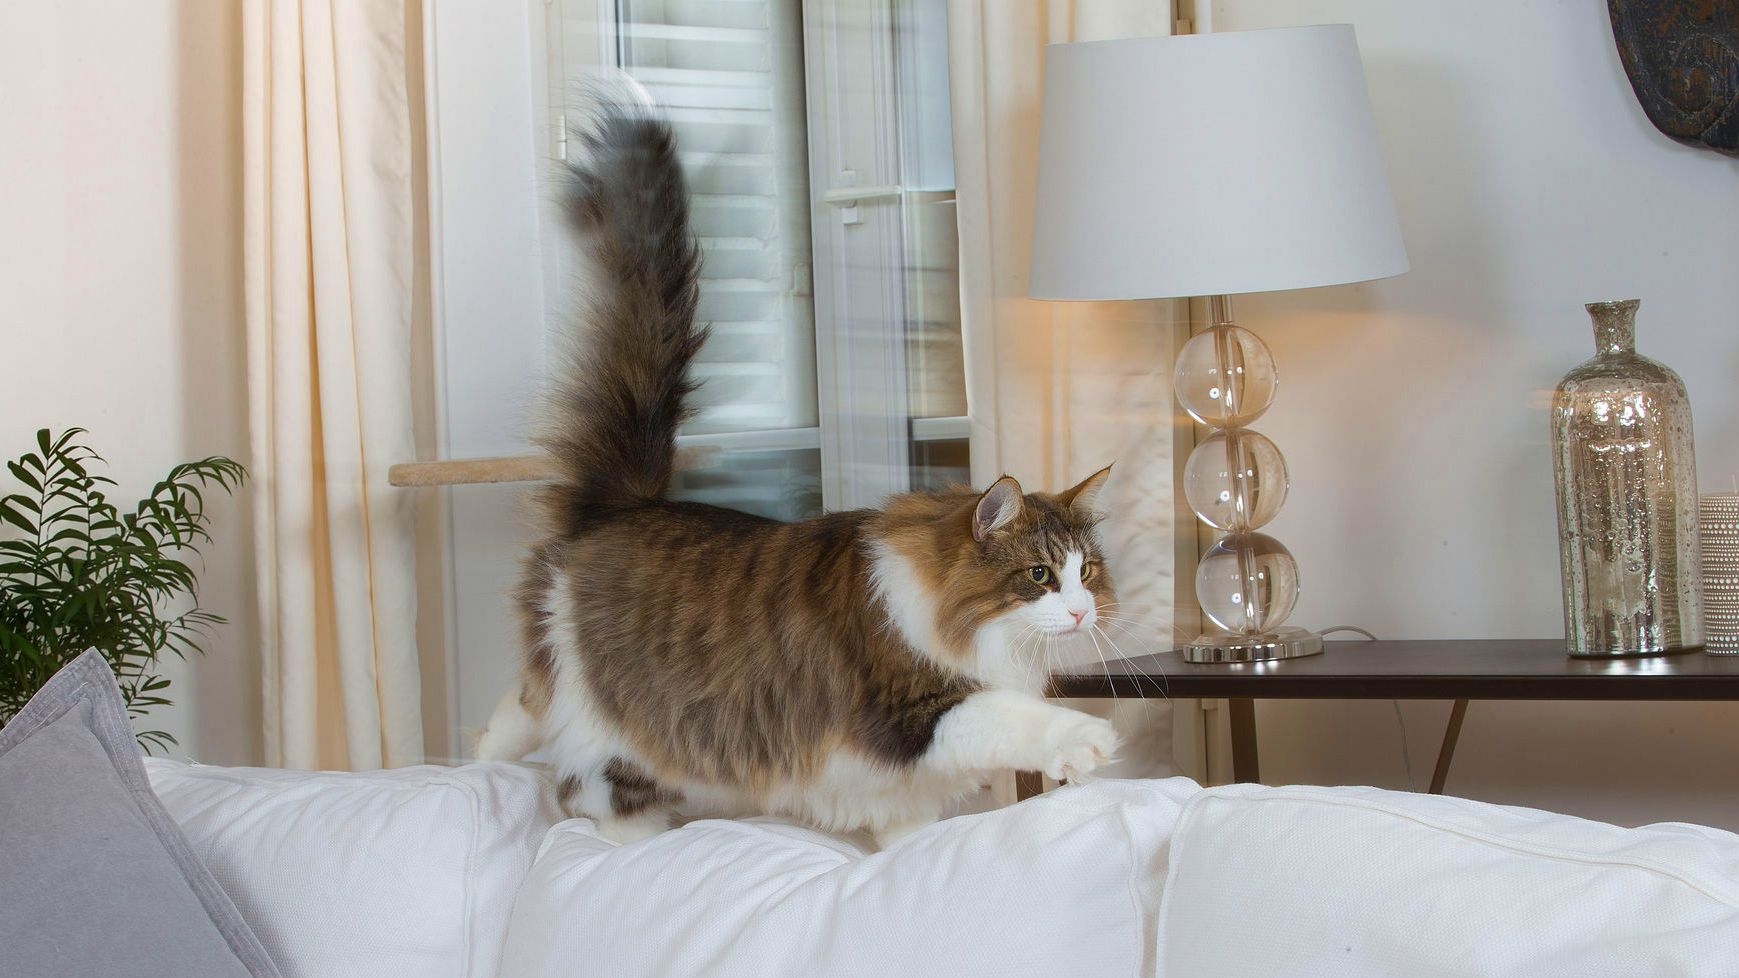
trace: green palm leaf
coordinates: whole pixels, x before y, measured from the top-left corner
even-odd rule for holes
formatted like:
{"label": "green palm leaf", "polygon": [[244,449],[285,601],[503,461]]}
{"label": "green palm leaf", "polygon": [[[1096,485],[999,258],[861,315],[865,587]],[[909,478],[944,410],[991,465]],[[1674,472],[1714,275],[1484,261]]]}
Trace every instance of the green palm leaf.
{"label": "green palm leaf", "polygon": [[[152,708],[169,705],[169,681],[154,672],[163,655],[197,656],[223,618],[197,607],[197,574],[190,560],[198,558],[200,545],[211,541],[205,508],[210,487],[231,493],[247,478],[244,466],[218,455],[177,465],[128,511],[122,512],[104,493],[116,482],[89,469],[104,459],[82,442],[85,429],[74,427],[56,434],[47,428],[36,431],[36,450],[7,463],[7,469],[22,491],[0,496],[0,724],[4,724],[55,671],[87,648],[98,648],[113,668],[131,716],[142,720]],[[148,750],[165,749],[176,742],[166,731],[140,731],[137,739]]]}

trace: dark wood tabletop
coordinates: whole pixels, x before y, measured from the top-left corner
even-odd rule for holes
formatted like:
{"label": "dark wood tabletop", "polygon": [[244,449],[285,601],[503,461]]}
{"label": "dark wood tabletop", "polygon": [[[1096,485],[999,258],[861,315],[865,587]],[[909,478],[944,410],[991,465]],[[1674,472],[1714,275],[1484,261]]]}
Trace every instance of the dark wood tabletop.
{"label": "dark wood tabletop", "polygon": [[1175,652],[1158,653],[1054,675],[1054,695],[1076,697],[1149,697],[1281,699],[1426,699],[1631,701],[1704,701],[1739,700],[1739,655],[1711,655],[1701,651],[1662,657],[1591,660],[1568,658],[1562,640],[1427,640],[1419,641],[1327,641],[1322,655],[1282,661],[1242,664],[1191,664]]}

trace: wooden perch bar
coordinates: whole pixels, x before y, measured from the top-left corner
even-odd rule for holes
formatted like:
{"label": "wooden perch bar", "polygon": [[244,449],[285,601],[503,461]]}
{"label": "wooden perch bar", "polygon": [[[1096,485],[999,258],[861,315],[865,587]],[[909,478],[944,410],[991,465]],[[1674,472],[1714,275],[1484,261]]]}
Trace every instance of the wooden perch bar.
{"label": "wooden perch bar", "polygon": [[[556,477],[554,463],[546,455],[521,456],[442,460],[396,464],[389,468],[389,484],[400,487],[432,487],[499,483],[548,481]],[[688,446],[678,448],[674,465],[678,471],[702,469],[714,466],[722,450],[714,446]]]}

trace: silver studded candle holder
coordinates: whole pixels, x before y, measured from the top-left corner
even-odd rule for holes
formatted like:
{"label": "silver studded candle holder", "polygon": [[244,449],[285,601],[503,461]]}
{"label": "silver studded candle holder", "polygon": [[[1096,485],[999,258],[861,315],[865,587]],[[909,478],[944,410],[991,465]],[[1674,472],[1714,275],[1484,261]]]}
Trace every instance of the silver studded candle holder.
{"label": "silver studded candle holder", "polygon": [[1739,492],[1702,495],[1699,501],[1699,531],[1701,546],[1706,650],[1712,654],[1739,654]]}

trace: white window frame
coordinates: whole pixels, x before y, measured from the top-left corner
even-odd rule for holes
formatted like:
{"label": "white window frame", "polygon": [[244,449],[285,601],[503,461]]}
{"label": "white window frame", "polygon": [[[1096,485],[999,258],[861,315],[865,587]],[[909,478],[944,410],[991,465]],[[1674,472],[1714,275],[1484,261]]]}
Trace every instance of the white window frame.
{"label": "white window frame", "polygon": [[898,25],[892,3],[857,0],[804,0],[803,9],[808,100],[816,338],[824,504],[829,510],[875,506],[884,496],[911,487],[905,336],[901,327],[906,315],[902,166],[898,127],[898,62],[894,45]]}
{"label": "white window frame", "polygon": [[[532,379],[543,375],[545,346],[547,252],[538,223],[540,192],[535,161],[542,156],[546,134],[536,124],[548,105],[543,73],[544,0],[480,4],[464,0],[423,0],[431,284],[437,407],[436,445],[442,459],[529,454],[526,434]],[[444,613],[449,757],[467,756],[465,729],[483,725],[494,696],[510,687],[516,664],[510,648],[518,629],[511,606],[499,598],[503,581],[511,581],[528,532],[518,494],[502,490],[468,489],[440,494],[444,515]],[[500,150],[518,144],[524,153]]]}

